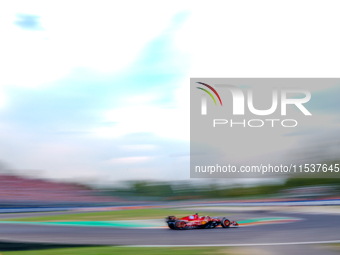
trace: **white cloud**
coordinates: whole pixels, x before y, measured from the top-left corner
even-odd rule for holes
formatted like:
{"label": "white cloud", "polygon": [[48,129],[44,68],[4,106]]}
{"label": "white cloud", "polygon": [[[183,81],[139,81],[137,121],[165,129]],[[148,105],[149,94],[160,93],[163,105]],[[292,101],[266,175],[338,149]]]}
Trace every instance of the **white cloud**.
{"label": "white cloud", "polygon": [[132,106],[115,109],[107,112],[105,117],[105,121],[110,122],[118,122],[114,127],[102,127],[92,130],[100,136],[111,137],[117,137],[132,133],[137,133],[150,132],[162,137],[174,139],[180,139],[189,140],[189,113],[187,109],[177,108],[164,108],[154,105],[135,105],[137,106]]}
{"label": "white cloud", "polygon": [[152,161],[152,157],[144,156],[140,156],[136,157],[127,157],[115,158],[105,161],[105,164],[121,164],[125,165],[130,164],[138,164],[150,161],[151,159]]}
{"label": "white cloud", "polygon": [[[160,33],[168,24],[171,18],[175,13],[183,8],[179,5],[165,4],[158,1],[126,1],[122,2],[108,1],[48,1],[13,1],[0,5],[0,17],[2,40],[0,51],[0,69],[2,74],[0,78],[0,84],[7,84],[34,87],[59,79],[64,76],[74,67],[87,67],[105,72],[115,72],[127,66],[136,56],[145,44]],[[43,31],[25,31],[15,26],[13,22],[17,13],[35,14],[41,17],[41,24],[44,29]],[[146,6],[152,6],[151,10]]]}
{"label": "white cloud", "polygon": [[179,140],[189,141],[190,137],[190,104],[189,77],[182,78],[182,85],[173,91],[173,99],[170,105],[157,103],[159,104],[154,103],[154,99],[157,99],[153,95],[145,94],[141,94],[138,96],[139,100],[130,100],[128,106],[114,109],[107,111],[103,116],[103,122],[113,122],[118,124],[111,127],[99,127],[92,131],[100,136],[109,137],[117,137],[132,133],[141,133],[145,132],[149,133],[153,133],[161,137]]}
{"label": "white cloud", "polygon": [[6,102],[7,98],[6,100],[6,96],[5,94],[1,88],[0,86],[0,110],[5,107]]}
{"label": "white cloud", "polygon": [[153,144],[137,144],[133,145],[122,145],[121,148],[125,151],[131,152],[138,151],[152,151],[158,148],[158,146]]}
{"label": "white cloud", "polygon": [[340,42],[340,38],[336,32],[340,19],[338,12],[340,5],[339,1],[332,0],[325,3],[321,1],[278,1],[262,0],[258,1],[243,0],[239,1],[213,1],[209,4],[203,4],[199,1],[190,8],[192,14],[181,30],[177,34],[176,43],[181,49],[191,53],[192,59],[192,68],[190,73],[191,77],[338,77],[339,72],[337,66],[340,53],[337,49]]}

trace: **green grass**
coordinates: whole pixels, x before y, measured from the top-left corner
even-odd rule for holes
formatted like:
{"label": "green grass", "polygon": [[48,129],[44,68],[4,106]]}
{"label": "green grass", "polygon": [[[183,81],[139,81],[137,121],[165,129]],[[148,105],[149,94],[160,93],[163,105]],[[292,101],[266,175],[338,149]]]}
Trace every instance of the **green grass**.
{"label": "green grass", "polygon": [[330,249],[337,254],[340,254],[340,243],[333,243],[335,244],[324,245],[324,247],[326,247]]}
{"label": "green grass", "polygon": [[225,253],[226,251],[224,247],[222,251],[221,248],[217,247],[183,248],[151,248],[123,247],[119,247],[101,247],[79,248],[53,249],[44,250],[26,251],[18,251],[4,252],[0,252],[1,255],[101,255],[124,254],[153,255],[155,254],[170,255],[174,254],[179,255],[184,255],[193,254],[197,255],[210,254],[232,254],[230,253]]}
{"label": "green grass", "polygon": [[[94,212],[88,213],[66,214],[57,215],[34,217],[29,217],[10,219],[5,219],[1,221],[13,221],[36,222],[40,222],[63,221],[110,221],[117,220],[140,219],[155,219],[159,218],[162,219],[170,215],[174,215],[178,217],[181,217],[189,215],[194,213],[191,211],[186,211],[180,210],[152,208],[153,209],[140,209],[124,210],[114,211]],[[213,213],[202,212],[201,215],[206,215],[217,216]]]}

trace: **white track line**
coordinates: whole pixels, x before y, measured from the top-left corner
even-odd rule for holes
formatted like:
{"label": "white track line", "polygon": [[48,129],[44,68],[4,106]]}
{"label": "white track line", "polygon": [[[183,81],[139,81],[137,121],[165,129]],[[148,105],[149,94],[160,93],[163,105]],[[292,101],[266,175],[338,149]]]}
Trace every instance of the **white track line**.
{"label": "white track line", "polygon": [[331,240],[329,241],[317,241],[301,242],[297,242],[277,243],[263,243],[243,244],[211,244],[203,245],[205,244],[189,245],[129,245],[119,246],[122,247],[216,247],[241,246],[271,246],[290,245],[300,245],[319,244],[323,244],[340,243],[340,240]]}
{"label": "white track line", "polygon": [[[330,240],[328,241],[317,241],[301,242],[297,242],[275,243],[264,243],[242,244],[209,244],[203,245],[205,244],[185,245],[174,245],[176,244],[170,245],[123,245],[115,244],[117,245],[112,245],[112,247],[126,247],[145,248],[150,247],[148,248],[157,247],[231,247],[252,246],[270,246],[291,245],[302,245],[321,244],[325,244],[340,243],[340,240]],[[42,240],[38,241],[34,240],[26,239],[18,241],[17,239],[11,238],[1,237],[0,235],[0,241],[5,242],[5,241],[12,242],[23,242],[38,243],[59,244],[63,244],[58,242],[52,242],[49,240]],[[63,243],[64,244],[75,244],[73,243]],[[109,246],[107,245],[101,244],[101,245],[105,246]]]}

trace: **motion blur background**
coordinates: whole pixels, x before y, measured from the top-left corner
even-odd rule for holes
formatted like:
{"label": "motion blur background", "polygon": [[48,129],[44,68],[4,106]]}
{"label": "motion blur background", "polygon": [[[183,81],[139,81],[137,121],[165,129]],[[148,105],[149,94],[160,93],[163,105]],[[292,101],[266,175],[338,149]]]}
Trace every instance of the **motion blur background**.
{"label": "motion blur background", "polygon": [[[81,209],[93,211],[93,207],[114,208],[124,211],[128,206],[138,206],[138,210],[151,206],[166,208],[181,205],[214,203],[244,208],[258,202],[304,202],[298,206],[318,205],[322,208],[300,207],[298,211],[328,213],[325,206],[332,204],[332,212],[339,213],[340,179],[271,179],[195,180],[189,178],[189,137],[189,78],[195,77],[338,77],[339,44],[338,25],[340,21],[338,1],[116,1],[1,1],[0,9],[0,213],[56,211]],[[305,132],[297,132],[279,137],[284,142],[279,155],[303,162],[317,159],[323,163],[339,163],[340,138],[338,130],[340,122],[338,93],[340,85],[313,91],[312,95],[323,99],[323,105],[314,105],[312,111],[320,120],[320,125]],[[264,158],[272,153],[269,149],[258,156]],[[167,210],[152,217],[162,218]],[[117,220],[125,217],[111,216]]]}

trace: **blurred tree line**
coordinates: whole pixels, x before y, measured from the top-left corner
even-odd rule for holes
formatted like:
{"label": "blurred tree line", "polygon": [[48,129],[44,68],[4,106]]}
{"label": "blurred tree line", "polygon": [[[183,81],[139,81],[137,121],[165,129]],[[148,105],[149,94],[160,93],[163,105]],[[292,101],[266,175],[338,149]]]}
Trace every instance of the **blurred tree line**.
{"label": "blurred tree line", "polygon": [[[307,193],[309,188],[324,188],[326,187],[333,192],[318,194],[321,196],[327,195],[332,196],[340,195],[340,179],[334,178],[289,178],[282,184],[270,184],[247,187],[245,186],[225,186],[213,184],[207,185],[193,185],[187,182],[170,183],[166,182],[138,181],[128,183],[127,187],[123,188],[110,188],[104,189],[104,194],[114,196],[158,200],[182,200],[205,199],[216,199],[251,198],[285,197],[288,197],[287,192],[298,188],[301,189],[305,188]],[[319,195],[314,193],[313,196],[317,197]]]}

